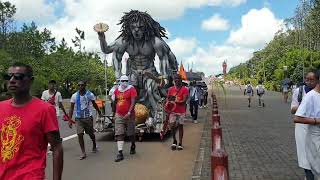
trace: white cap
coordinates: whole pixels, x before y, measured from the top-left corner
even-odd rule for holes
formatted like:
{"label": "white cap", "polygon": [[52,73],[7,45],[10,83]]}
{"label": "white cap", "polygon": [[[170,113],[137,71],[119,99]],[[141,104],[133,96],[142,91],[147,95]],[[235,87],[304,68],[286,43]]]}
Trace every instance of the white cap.
{"label": "white cap", "polygon": [[122,75],[119,80],[122,81],[128,81],[129,80],[128,76],[124,75]]}

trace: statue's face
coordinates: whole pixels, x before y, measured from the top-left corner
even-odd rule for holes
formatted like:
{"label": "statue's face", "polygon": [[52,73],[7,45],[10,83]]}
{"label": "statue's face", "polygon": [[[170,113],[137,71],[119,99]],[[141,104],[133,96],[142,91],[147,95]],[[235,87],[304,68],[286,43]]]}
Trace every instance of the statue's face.
{"label": "statue's face", "polygon": [[140,22],[135,22],[130,25],[132,36],[133,34],[134,39],[139,40],[141,40],[142,39],[144,34],[145,28],[144,24]]}

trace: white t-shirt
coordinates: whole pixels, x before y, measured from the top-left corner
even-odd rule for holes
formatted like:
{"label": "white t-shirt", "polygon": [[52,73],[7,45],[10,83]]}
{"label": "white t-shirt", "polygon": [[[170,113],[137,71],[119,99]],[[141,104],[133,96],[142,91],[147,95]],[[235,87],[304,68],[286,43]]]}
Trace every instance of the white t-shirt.
{"label": "white t-shirt", "polygon": [[[55,104],[54,105],[56,109],[56,113],[58,117],[60,116],[59,103],[60,102],[62,102],[62,97],[60,92],[57,92],[55,96],[55,102],[54,100]],[[43,91],[41,98],[43,100],[46,102],[48,102],[51,98],[53,95],[52,93],[50,96],[49,91],[50,90],[47,90]]]}
{"label": "white t-shirt", "polygon": [[[298,162],[299,167],[306,169],[311,169],[309,161],[307,160],[306,149],[306,137],[308,129],[308,124],[295,123],[295,136],[297,152]],[[298,99],[299,91],[299,87],[293,90],[293,92],[291,105],[291,109],[294,107],[298,107],[299,105]],[[303,90],[303,98],[306,94],[304,88]]]}
{"label": "white t-shirt", "polygon": [[[245,86],[245,89],[246,95],[251,96],[253,96],[254,92],[253,93],[254,90],[252,85],[250,84],[249,84]],[[248,87],[251,87],[251,92],[246,91],[250,89],[250,88]]]}
{"label": "white t-shirt", "polygon": [[92,106],[92,101],[96,100],[96,99],[93,93],[90,92],[90,93],[83,96],[80,95],[81,112],[79,116],[77,113],[77,96],[78,92],[77,92],[73,94],[70,100],[71,103],[75,103],[76,117],[77,118],[87,118],[91,116],[92,116],[92,110],[93,104]]}
{"label": "white t-shirt", "polygon": [[[307,159],[311,165],[311,169],[316,176],[320,176],[320,125],[308,125],[308,127],[306,139],[306,149]],[[315,90],[311,90],[310,92],[305,95],[295,115],[298,116],[303,117],[316,118],[320,118],[320,93],[316,92]]]}
{"label": "white t-shirt", "polygon": [[[299,106],[298,98],[299,94],[299,87],[298,87],[294,89],[292,96],[291,108],[293,108],[295,106]],[[302,98],[306,95],[304,88],[304,85],[303,87]]]}
{"label": "white t-shirt", "polygon": [[115,85],[110,89],[109,94],[110,98],[111,96],[112,101],[114,101],[115,100],[114,93],[116,89],[117,89],[119,85]]}
{"label": "white t-shirt", "polygon": [[262,91],[264,92],[260,95],[263,95],[265,92],[265,87],[262,85],[260,84],[256,86],[256,89],[259,94],[260,92],[258,91]]}

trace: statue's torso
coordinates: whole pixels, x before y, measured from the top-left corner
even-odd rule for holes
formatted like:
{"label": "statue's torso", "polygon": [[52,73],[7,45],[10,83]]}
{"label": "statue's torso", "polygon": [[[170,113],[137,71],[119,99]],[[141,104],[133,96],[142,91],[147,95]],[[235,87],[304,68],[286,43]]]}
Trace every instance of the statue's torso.
{"label": "statue's torso", "polygon": [[128,44],[126,50],[126,51],[129,55],[129,59],[130,67],[131,70],[144,70],[154,68],[154,64],[155,52],[152,42],[146,42],[142,45],[134,44]]}

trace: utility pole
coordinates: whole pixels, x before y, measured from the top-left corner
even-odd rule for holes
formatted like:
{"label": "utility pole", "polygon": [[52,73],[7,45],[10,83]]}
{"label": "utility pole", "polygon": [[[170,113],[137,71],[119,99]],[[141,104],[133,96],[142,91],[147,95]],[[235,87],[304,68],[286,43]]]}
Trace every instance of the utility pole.
{"label": "utility pole", "polygon": [[264,82],[266,81],[266,76],[265,65],[265,61],[263,61],[263,70]]}

